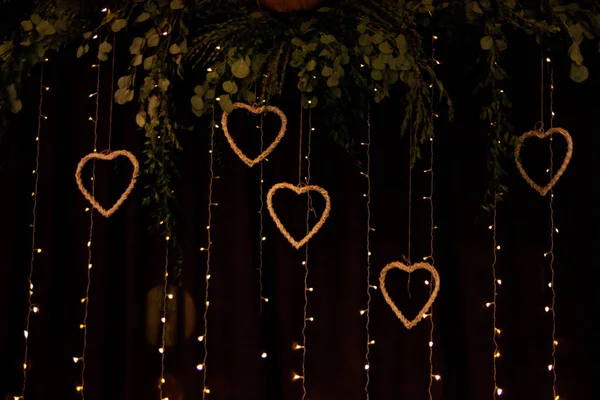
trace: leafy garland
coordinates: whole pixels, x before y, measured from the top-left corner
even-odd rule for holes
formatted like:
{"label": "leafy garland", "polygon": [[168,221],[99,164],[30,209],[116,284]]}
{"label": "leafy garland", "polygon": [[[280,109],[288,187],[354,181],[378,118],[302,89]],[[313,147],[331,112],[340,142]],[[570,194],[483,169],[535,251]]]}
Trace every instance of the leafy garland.
{"label": "leafy garland", "polygon": [[[97,35],[120,34],[126,31],[134,35],[130,48],[131,62],[127,75],[119,78],[114,98],[120,105],[137,99],[141,107],[135,121],[145,133],[144,174],[149,177],[144,204],[152,206],[161,234],[175,238],[173,178],[176,174],[174,153],[181,150],[176,134],[183,128],[179,117],[189,111],[198,116],[232,110],[233,102],[270,103],[283,96],[289,81],[294,79],[304,108],[323,108],[333,139],[348,150],[353,151],[356,140],[346,128],[351,118],[362,117],[369,101],[379,103],[397,91],[403,93],[404,116],[400,131],[413,135],[414,153],[417,158],[421,144],[431,136],[433,127],[429,104],[443,100],[452,116],[452,103],[434,69],[438,62],[429,56],[425,35],[436,22],[448,29],[461,25],[481,28],[480,46],[487,61],[488,73],[479,88],[490,101],[482,110],[481,118],[489,127],[491,184],[484,203],[489,206],[507,189],[502,183],[503,171],[501,161],[514,142],[508,117],[510,102],[500,83],[508,77],[501,65],[501,55],[508,47],[506,30],[534,35],[539,44],[571,43],[568,52],[571,63],[570,77],[577,82],[584,82],[590,73],[583,63],[581,48],[583,40],[597,40],[600,35],[600,6],[594,1],[565,2],[557,0],[521,5],[514,0],[445,1],[419,0],[406,1],[348,0],[331,1],[313,12],[281,14],[262,9],[256,0],[134,0],[116,8],[104,9],[101,20],[91,1],[76,2],[40,0],[26,18],[14,20],[15,13],[0,12],[8,21],[0,20],[0,112],[18,113],[22,107],[20,92],[23,82],[35,66],[45,60],[49,52],[81,40],[75,56],[82,57],[93,49],[99,61],[107,61],[113,50],[108,40],[97,44]],[[187,87],[194,87],[188,110],[176,110],[172,88],[185,79]],[[430,97],[430,85],[435,85],[440,96],[437,100]],[[197,70],[204,69],[199,80]]]}

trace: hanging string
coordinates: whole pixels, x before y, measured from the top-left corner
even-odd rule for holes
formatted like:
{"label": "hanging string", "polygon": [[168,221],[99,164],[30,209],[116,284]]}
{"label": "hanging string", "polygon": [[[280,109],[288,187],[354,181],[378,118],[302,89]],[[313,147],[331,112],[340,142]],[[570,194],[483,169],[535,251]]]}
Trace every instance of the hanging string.
{"label": "hanging string", "polygon": [[112,101],[112,97],[114,94],[114,83],[115,65],[115,61],[116,57],[113,55],[116,55],[116,35],[113,35],[113,53],[111,69],[111,98],[109,112],[109,117],[108,140],[108,151],[111,152],[112,136],[112,131],[113,109],[114,101]]}
{"label": "hanging string", "polygon": [[28,305],[24,333],[25,342],[24,347],[24,355],[22,367],[23,371],[23,379],[21,392],[21,396],[14,396],[15,400],[24,399],[27,386],[28,365],[29,351],[29,336],[32,313],[39,313],[39,307],[33,303],[34,286],[33,282],[34,270],[36,255],[42,254],[42,249],[36,247],[37,211],[37,202],[39,182],[40,148],[40,140],[42,120],[47,120],[47,116],[43,115],[44,92],[49,90],[50,88],[44,85],[44,64],[42,64],[40,72],[40,81],[38,113],[38,125],[36,137],[36,150],[35,169],[31,172],[34,176],[34,188],[32,194],[33,199],[32,216],[32,222],[30,226],[32,230],[31,253],[30,264],[27,278],[28,288]]}
{"label": "hanging string", "polygon": [[[87,281],[86,285],[85,296],[81,301],[84,305],[84,314],[83,321],[80,327],[83,331],[83,344],[82,353],[80,358],[74,358],[74,362],[81,361],[82,366],[81,371],[81,384],[75,388],[80,394],[82,400],[85,398],[85,380],[87,341],[88,328],[87,325],[89,306],[89,297],[91,285],[93,229],[94,225],[94,208],[85,208],[90,213],[89,222],[89,232],[87,246],[88,250],[87,269]],[[95,64],[91,67],[96,68],[97,74],[96,92],[89,95],[90,98],[95,96],[95,116],[88,119],[93,123],[93,133],[94,137],[93,144],[93,152],[97,152],[98,129],[100,94],[100,74],[101,70],[99,64]],[[92,180],[91,196],[95,196],[96,163],[94,159],[92,165]]]}
{"label": "hanging string", "polygon": [[[549,203],[550,225],[550,251],[546,254],[550,256],[550,261],[549,265],[551,273],[551,280],[549,286],[552,294],[550,310],[552,318],[552,364],[548,364],[548,370],[554,375],[552,376],[553,382],[552,386],[553,396],[553,400],[558,400],[557,389],[556,354],[556,348],[558,344],[556,337],[556,320],[555,305],[556,301],[555,280],[555,272],[554,263],[555,259],[554,250],[554,238],[558,230],[555,226],[554,211],[554,196],[553,189],[551,189]],[[550,128],[553,128],[553,123],[555,116],[553,108],[554,78],[554,73],[550,58],[546,58],[550,71]],[[552,177],[554,169],[553,154],[552,137],[550,137],[550,176]]]}
{"label": "hanging string", "polygon": [[[260,308],[260,312],[262,315],[263,307],[263,302],[268,302],[268,298],[264,297],[263,292],[264,288],[263,281],[263,246],[266,239],[264,235],[264,218],[263,220],[264,212],[264,165],[262,161],[260,163],[260,183],[259,188],[260,202],[259,217],[260,215],[259,228],[259,291],[260,299],[259,304]],[[260,153],[263,153],[264,143],[264,114],[261,112],[260,133]],[[262,352],[264,358],[266,357],[266,353]]]}
{"label": "hanging string", "polygon": [[[433,119],[436,115],[433,109],[433,101],[435,90],[433,83],[430,86],[430,107],[431,121],[430,152],[429,169],[424,172],[430,173],[430,195],[424,199],[429,201],[430,215],[430,243],[429,256],[424,258],[425,261],[429,257],[431,266],[435,266],[434,253],[434,232],[436,228],[434,222],[434,205],[433,201],[434,191],[434,144],[435,130],[433,124]],[[434,335],[435,327],[433,309],[434,305],[432,304],[429,315],[430,319],[429,346],[429,356],[430,374],[428,390],[429,399],[433,400],[432,388],[434,379],[439,380],[440,376],[434,374],[433,348],[434,344]],[[435,60],[435,43],[437,36],[432,34],[431,44],[432,48],[432,59]],[[430,286],[430,296],[433,290],[433,283]]]}
{"label": "hanging string", "polygon": [[[407,238],[408,238],[407,251],[407,265],[411,265],[411,243],[412,221],[412,174],[413,164],[412,160],[413,154],[413,135],[411,131],[409,138],[409,153],[408,162],[409,166],[408,181],[408,224],[407,222],[408,227]],[[411,279],[411,275],[409,272],[407,283],[407,289],[409,298],[412,298],[410,286]]]}
{"label": "hanging string", "polygon": [[197,369],[203,372],[203,389],[202,400],[211,392],[207,386],[207,368],[208,346],[207,336],[208,326],[209,294],[209,286],[211,267],[211,254],[212,244],[211,235],[212,213],[212,207],[216,205],[213,201],[213,183],[216,178],[214,171],[214,162],[215,130],[218,126],[215,122],[215,110],[213,105],[212,112],[212,116],[210,142],[210,150],[209,148],[210,160],[209,168],[210,174],[208,192],[207,223],[206,227],[207,233],[207,247],[199,250],[207,252],[206,265],[205,286],[205,308],[203,316],[204,324],[204,330],[203,335],[199,336],[198,340],[203,343],[204,349],[202,364],[197,365]]}
{"label": "hanging string", "polygon": [[375,231],[371,226],[371,180],[370,176],[371,172],[371,121],[370,104],[369,102],[367,116],[367,142],[362,144],[367,147],[366,151],[367,159],[367,169],[366,173],[362,173],[367,179],[366,207],[367,213],[367,222],[366,243],[367,257],[366,274],[367,288],[366,292],[367,296],[366,310],[361,310],[361,314],[365,314],[366,349],[364,370],[366,374],[365,391],[366,400],[370,398],[369,392],[370,376],[370,347],[375,342],[371,340],[370,331],[370,307],[372,298],[371,293],[371,289],[377,287],[370,284],[371,282],[371,231]]}
{"label": "hanging string", "polygon": [[492,337],[494,346],[493,363],[493,381],[494,385],[493,398],[496,399],[498,395],[502,394],[503,390],[498,387],[497,376],[497,361],[500,356],[498,337],[502,331],[497,326],[497,305],[498,287],[501,282],[497,276],[497,271],[496,267],[497,263],[497,253],[500,248],[497,242],[497,201],[495,198],[493,206],[493,221],[489,228],[492,232],[493,242],[493,260],[492,264],[493,284],[493,299],[492,303],[487,303],[486,306],[492,306],[493,326],[493,335]]}
{"label": "hanging string", "polygon": [[160,358],[160,373],[158,389],[159,389],[159,399],[164,400],[169,400],[163,397],[163,386],[166,382],[164,375],[165,375],[165,360],[166,338],[166,329],[167,303],[168,299],[172,299],[173,295],[168,293],[168,278],[169,256],[169,243],[170,237],[166,235],[165,255],[163,287],[163,297],[161,317],[161,347],[159,348]]}

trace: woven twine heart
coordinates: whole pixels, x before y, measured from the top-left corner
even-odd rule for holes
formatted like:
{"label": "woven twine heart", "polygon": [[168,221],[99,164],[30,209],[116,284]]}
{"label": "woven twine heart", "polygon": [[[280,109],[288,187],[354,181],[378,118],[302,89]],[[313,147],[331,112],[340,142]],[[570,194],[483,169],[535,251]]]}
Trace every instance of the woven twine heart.
{"label": "woven twine heart", "polygon": [[[100,212],[106,218],[110,217],[123,203],[131,193],[136,183],[137,178],[139,175],[139,164],[135,156],[127,150],[119,150],[103,154],[105,153],[91,153],[81,159],[77,167],[75,177],[79,189],[94,208]],[[115,204],[108,210],[102,207],[91,194],[83,185],[81,173],[86,163],[92,159],[105,160],[109,161],[114,159],[119,156],[123,156],[129,159],[134,168],[131,180],[127,188]]]}
{"label": "woven twine heart", "polygon": [[[440,279],[438,272],[431,264],[422,262],[410,265],[406,265],[400,262],[391,262],[385,266],[381,272],[379,280],[381,291],[386,301],[400,320],[408,330],[414,327],[423,319],[423,316],[431,307],[436,298],[439,291]],[[429,271],[432,276],[433,291],[430,294],[429,299],[413,320],[409,321],[398,308],[387,292],[385,284],[387,273],[393,269],[399,269],[410,274],[416,270],[423,269]]]}
{"label": "woven twine heart", "polygon": [[[565,171],[571,159],[573,150],[573,142],[569,132],[562,128],[552,128],[545,132],[537,130],[527,132],[518,139],[515,149],[515,159],[517,167],[526,182],[535,190],[544,196],[551,190],[563,174]],[[520,153],[521,147],[526,138],[535,137],[542,139],[549,137],[555,133],[563,136],[567,143],[567,152],[560,168],[559,169],[547,185],[542,187],[534,182],[525,171],[520,160]]]}
{"label": "woven twine heart", "polygon": [[[301,248],[305,244],[319,231],[324,224],[330,213],[331,207],[331,201],[327,191],[320,187],[315,185],[301,186],[300,187],[287,183],[278,183],[270,189],[267,195],[267,204],[268,210],[277,227],[288,241],[297,249]],[[326,202],[325,208],[321,217],[317,223],[303,239],[299,241],[296,241],[285,228],[278,217],[273,207],[273,196],[279,189],[290,189],[298,195],[314,191],[322,195]]]}
{"label": "woven twine heart", "polygon": [[269,147],[261,153],[258,157],[251,159],[245,155],[237,145],[231,136],[228,129],[228,112],[223,112],[221,123],[224,134],[232,149],[243,162],[250,167],[252,167],[262,161],[272,152],[282,139],[287,129],[287,119],[284,113],[279,108],[272,106],[263,106],[257,108],[247,104],[238,102],[233,104],[233,109],[244,109],[255,115],[262,113],[265,111],[274,113],[281,119],[281,126],[278,134]]}

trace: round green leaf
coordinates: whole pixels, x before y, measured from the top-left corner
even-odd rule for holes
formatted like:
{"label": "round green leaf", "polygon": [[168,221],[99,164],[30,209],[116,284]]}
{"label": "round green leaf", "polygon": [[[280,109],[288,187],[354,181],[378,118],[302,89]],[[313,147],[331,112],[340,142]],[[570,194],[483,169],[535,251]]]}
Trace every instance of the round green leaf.
{"label": "round green leaf", "polygon": [[144,12],[140,14],[136,20],[136,22],[138,22],[140,23],[145,21],[149,19],[150,18],[150,14],[148,12]]}
{"label": "round green leaf", "polygon": [[330,77],[333,73],[334,72],[332,68],[328,66],[325,66],[322,70],[322,76],[326,77]]}
{"label": "round green leaf", "polygon": [[42,38],[43,37],[48,35],[52,35],[56,33],[55,27],[49,22],[45,20],[43,20],[37,25],[36,29]]}
{"label": "round green leaf", "polygon": [[105,41],[104,42],[100,44],[99,49],[100,52],[104,53],[108,53],[112,51],[112,45],[109,43]]}
{"label": "round green leaf", "polygon": [[589,75],[589,72],[587,68],[583,65],[579,65],[575,63],[572,63],[570,71],[570,76],[572,80],[578,83],[584,82],[584,81],[588,79]]}
{"label": "round green leaf", "polygon": [[30,31],[33,29],[33,25],[32,21],[28,20],[26,20],[21,22],[21,27],[22,27],[24,31]]}
{"label": "round green leaf", "polygon": [[170,4],[170,8],[176,10],[182,9],[186,6],[185,5],[183,0],[172,0]]}
{"label": "round green leaf", "polygon": [[204,104],[203,100],[200,96],[196,95],[191,98],[191,100],[192,108],[198,110],[202,110],[204,106]]}
{"label": "round green leaf", "polygon": [[236,78],[242,79],[246,78],[249,74],[250,73],[250,69],[248,65],[244,60],[240,59],[233,63],[231,67],[232,73]]}
{"label": "round green leaf", "polygon": [[365,47],[371,44],[371,38],[368,34],[364,34],[360,36],[358,40],[359,45]]}
{"label": "round green leaf", "polygon": [[482,49],[485,50],[489,50],[493,47],[494,41],[492,37],[488,36],[485,36],[480,39],[480,44]]}
{"label": "round green leaf", "polygon": [[391,45],[387,42],[383,42],[379,44],[379,49],[382,53],[387,54],[391,54],[393,51],[393,49]]}
{"label": "round green leaf", "polygon": [[336,42],[336,38],[332,35],[323,34],[320,39],[321,43],[325,44],[326,45]]}
{"label": "round green leaf", "polygon": [[377,70],[385,70],[386,66],[386,64],[384,60],[380,57],[379,57],[372,61],[372,67]]}
{"label": "round green leaf", "polygon": [[114,21],[111,27],[112,31],[114,32],[118,32],[127,26],[127,20],[125,19],[118,19]]}
{"label": "round green leaf", "polygon": [[233,81],[225,81],[222,86],[223,88],[227,93],[234,94],[238,92],[238,88],[237,84]]}
{"label": "round green leaf", "polygon": [[314,71],[317,65],[317,62],[314,60],[310,60],[307,65],[306,68],[308,71]]}
{"label": "round green leaf", "polygon": [[374,80],[379,81],[383,79],[383,75],[381,71],[379,70],[372,70],[371,73],[371,78]]}
{"label": "round green leaf", "polygon": [[84,52],[84,48],[83,46],[79,46],[78,50],[77,48],[77,52],[76,54],[77,58],[81,58],[83,56]]}

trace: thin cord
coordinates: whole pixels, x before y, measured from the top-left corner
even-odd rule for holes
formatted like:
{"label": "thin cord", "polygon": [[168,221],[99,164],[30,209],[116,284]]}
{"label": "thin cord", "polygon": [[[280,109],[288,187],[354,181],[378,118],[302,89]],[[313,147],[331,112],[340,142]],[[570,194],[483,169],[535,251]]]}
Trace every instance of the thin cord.
{"label": "thin cord", "polygon": [[210,141],[210,148],[209,152],[210,156],[210,171],[208,201],[208,220],[206,228],[207,230],[207,248],[206,273],[205,280],[206,284],[205,293],[205,308],[203,316],[204,322],[204,330],[203,335],[199,337],[199,340],[203,342],[204,348],[203,363],[196,368],[203,370],[203,390],[202,399],[204,400],[210,391],[206,385],[207,379],[207,358],[208,344],[207,340],[208,320],[209,296],[209,289],[211,253],[212,244],[211,237],[211,232],[213,197],[213,183],[215,178],[214,169],[214,154],[215,122],[215,110],[213,105],[212,112],[212,117]]}
{"label": "thin cord", "polygon": [[498,387],[497,380],[497,360],[500,356],[499,349],[498,337],[501,331],[497,327],[497,303],[498,287],[499,281],[497,277],[497,269],[496,271],[498,246],[497,241],[497,201],[495,198],[493,206],[493,221],[491,226],[493,239],[493,261],[492,265],[493,281],[493,301],[491,305],[492,306],[493,326],[493,337],[492,337],[494,346],[493,363],[493,378],[494,388],[493,397],[495,400],[499,394],[500,396],[503,390]]}
{"label": "thin cord", "polygon": [[169,256],[169,236],[166,237],[165,254],[164,274],[163,291],[163,303],[161,319],[162,326],[161,333],[161,347],[159,348],[161,369],[160,370],[160,375],[158,388],[159,390],[159,400],[163,400],[163,386],[166,381],[164,377],[165,367],[166,334],[167,302],[169,298],[168,289],[168,278]]}
{"label": "thin cord", "polygon": [[[430,209],[430,246],[429,257],[431,266],[435,266],[434,253],[434,233],[435,229],[434,220],[434,205],[433,201],[434,191],[434,141],[435,131],[433,125],[433,118],[436,115],[433,109],[434,85],[431,83],[431,90],[430,111],[432,118],[432,127],[430,141],[430,164],[428,172],[430,173],[430,194],[428,197]],[[433,350],[435,325],[434,320],[433,309],[434,305],[432,303],[430,310],[429,354],[430,376],[428,390],[429,400],[433,399],[432,389],[434,377],[438,377],[434,373]],[[435,59],[435,40],[438,37],[432,34],[432,38],[431,42],[432,48],[432,59]],[[432,294],[433,288],[433,283],[430,286],[430,295]]]}
{"label": "thin cord", "polygon": [[[552,364],[548,368],[553,372],[553,400],[557,400],[559,397],[557,393],[556,350],[557,343],[556,338],[556,320],[555,305],[556,301],[555,280],[555,273],[554,262],[555,258],[554,251],[554,237],[557,230],[555,226],[554,211],[554,196],[553,189],[550,189],[550,195],[549,204],[551,228],[550,235],[550,259],[551,281],[549,285],[552,293],[552,298],[550,310],[552,315]],[[552,65],[549,65],[551,82],[550,89],[550,113],[551,111],[550,123],[551,129],[553,126],[553,122],[555,115],[553,108],[554,76]],[[552,143],[552,137],[550,137],[550,176],[553,176],[554,166],[553,157],[554,155]]]}
{"label": "thin cord", "polygon": [[299,141],[299,156],[298,179],[299,185],[302,181],[302,160],[303,138],[303,110],[302,103],[301,101],[300,108],[300,114]]}
{"label": "thin cord", "polygon": [[[84,304],[84,315],[83,322],[79,327],[84,330],[83,341],[82,355],[80,360],[82,364],[81,375],[81,385],[76,388],[80,393],[82,400],[85,398],[85,375],[86,363],[85,359],[87,347],[87,337],[88,329],[87,325],[89,306],[89,298],[91,283],[92,257],[92,247],[94,220],[94,207],[88,209],[90,213],[89,236],[87,244],[88,250],[87,280],[85,296],[82,300]],[[95,102],[95,117],[91,120],[94,126],[93,131],[94,134],[93,151],[97,152],[99,108],[100,96],[100,65],[97,63],[97,80]],[[95,196],[96,164],[93,160],[92,169],[92,184],[91,195]]]}
{"label": "thin cord", "polygon": [[42,114],[44,94],[44,91],[49,89],[44,84],[44,64],[42,64],[40,74],[40,87],[39,91],[40,97],[38,109],[38,126],[36,139],[36,155],[34,175],[34,190],[32,193],[33,200],[32,217],[32,241],[30,267],[27,279],[28,285],[28,311],[26,317],[26,321],[24,333],[25,343],[23,369],[23,381],[21,395],[16,399],[24,399],[27,386],[27,379],[28,367],[27,362],[29,354],[29,332],[32,312],[37,313],[39,309],[32,303],[33,291],[33,279],[35,259],[35,254],[41,253],[41,249],[36,249],[37,208],[37,201],[39,181],[40,149],[40,140],[42,119],[48,119]]}
{"label": "thin cord", "polygon": [[[260,312],[262,315],[263,307],[263,301],[267,303],[268,299],[263,296],[264,285],[263,284],[263,243],[266,239],[264,236],[264,186],[264,165],[262,161],[260,163],[260,183],[259,187],[260,195],[260,205],[259,214],[260,218],[259,225],[259,278]],[[263,153],[264,143],[264,114],[261,112],[260,135],[260,152]]]}
{"label": "thin cord", "polygon": [[114,80],[116,52],[116,35],[113,35],[113,53],[111,71],[111,97],[109,113],[108,144],[108,151],[111,152],[112,134],[112,130],[113,108],[113,104],[112,97],[114,93]]}
{"label": "thin cord", "polygon": [[366,379],[365,386],[365,390],[366,400],[370,398],[369,392],[370,376],[370,347],[372,344],[370,333],[370,307],[372,298],[371,293],[371,252],[371,232],[373,229],[371,226],[371,180],[370,176],[371,172],[371,123],[370,102],[368,106],[367,123],[367,142],[363,145],[366,145],[367,163],[367,170],[366,174],[367,184],[366,202],[367,218],[366,246],[367,254],[366,278],[367,284],[367,288],[366,292],[367,296],[367,303],[365,312],[366,316],[365,327],[367,341],[366,345],[365,364]]}
{"label": "thin cord", "polygon": [[[306,398],[307,394],[306,383],[306,356],[307,352],[306,345],[306,335],[307,321],[310,319],[307,317],[308,299],[308,274],[309,246],[307,242],[305,246],[305,261],[303,262],[304,268],[304,300],[303,317],[302,337],[303,341],[302,356],[302,372],[303,376],[302,383],[302,387],[303,391],[302,400]],[[307,161],[307,169],[306,184],[310,186],[311,172],[311,164],[310,160],[312,131],[312,108],[309,108],[309,127],[306,159]],[[309,220],[311,211],[314,211],[310,194],[308,194],[306,221],[306,233],[310,232],[310,227]],[[302,148],[301,146],[300,151],[300,159],[301,161]],[[314,318],[310,318],[311,322]]]}

